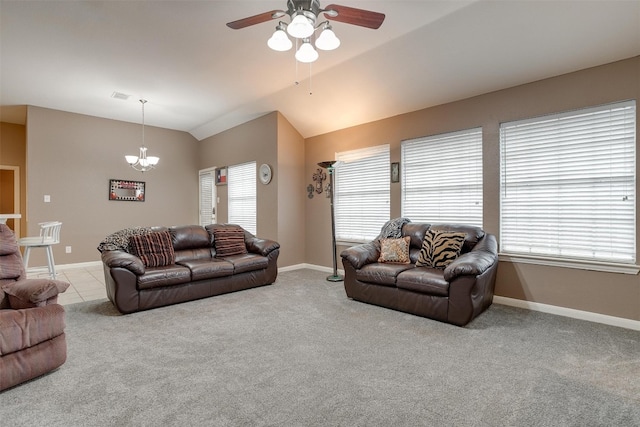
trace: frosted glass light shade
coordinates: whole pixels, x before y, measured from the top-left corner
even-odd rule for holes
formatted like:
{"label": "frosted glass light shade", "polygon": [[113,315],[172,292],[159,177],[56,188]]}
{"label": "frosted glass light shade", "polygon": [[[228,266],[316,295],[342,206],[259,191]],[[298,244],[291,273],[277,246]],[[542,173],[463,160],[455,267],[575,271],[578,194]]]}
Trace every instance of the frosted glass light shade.
{"label": "frosted glass light shade", "polygon": [[318,52],[315,50],[307,39],[301,46],[298,50],[295,55],[296,60],[303,63],[309,63],[313,62],[317,60],[319,56]]}
{"label": "frosted glass light shade", "polygon": [[335,34],[330,28],[325,28],[322,32],[316,41],[315,46],[319,49],[327,51],[337,49],[340,45],[340,41]]}
{"label": "frosted glass light shade", "polygon": [[136,163],[138,161],[138,157],[137,156],[129,155],[125,155],[125,158],[128,164],[132,165]]}
{"label": "frosted glass light shade", "polygon": [[287,51],[291,49],[293,45],[291,41],[288,37],[284,30],[277,29],[270,38],[267,43],[270,48],[276,51]]}
{"label": "frosted glass light shade", "polygon": [[302,14],[295,15],[295,17],[287,27],[287,32],[293,37],[302,39],[311,36],[315,30],[313,25],[307,17]]}

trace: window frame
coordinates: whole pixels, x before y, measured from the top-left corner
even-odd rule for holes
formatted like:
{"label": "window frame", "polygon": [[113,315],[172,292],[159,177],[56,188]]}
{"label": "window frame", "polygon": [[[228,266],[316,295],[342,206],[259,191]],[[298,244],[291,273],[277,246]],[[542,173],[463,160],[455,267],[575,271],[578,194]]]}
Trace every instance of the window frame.
{"label": "window frame", "polygon": [[[401,141],[401,215],[417,222],[434,223],[460,223],[477,226],[483,228],[484,219],[483,168],[483,131],[482,126],[468,129],[410,139]],[[408,211],[408,205],[414,204],[408,198],[426,200],[430,213],[425,216],[418,215],[414,205],[412,211]],[[442,150],[447,153],[446,159],[442,159]],[[441,158],[442,162],[432,160]]]}
{"label": "window frame", "polygon": [[[336,240],[339,244],[366,243],[378,236],[381,228],[390,218],[390,199],[391,195],[390,178],[390,144],[382,144],[374,146],[339,152],[334,155],[337,161],[334,173],[334,205],[336,232]],[[361,225],[357,231],[350,234],[341,234],[345,228],[343,221],[352,225],[356,223]],[[360,183],[354,180],[355,177],[368,185],[355,192],[353,188]],[[374,209],[381,215],[372,215],[364,219],[361,212],[366,209],[369,214]],[[348,180],[349,186],[343,185],[341,191],[341,181]],[[368,202],[359,204],[355,203],[356,199]],[[353,169],[358,163],[359,161],[361,166],[357,169]],[[380,207],[386,204],[386,209]],[[357,216],[358,222],[353,221]],[[359,207],[361,213],[356,212]]]}
{"label": "window frame", "polygon": [[[637,257],[637,216],[636,207],[637,187],[635,183],[637,179],[636,161],[637,141],[637,108],[635,100],[631,100],[551,114],[522,120],[518,120],[501,123],[499,128],[500,160],[500,248],[499,259],[503,261],[553,266],[630,274],[637,274],[640,270]],[[556,134],[566,130],[567,123],[576,125],[578,131],[583,132],[586,137],[576,132],[576,136],[552,135],[550,140],[554,142],[553,146],[549,145],[553,151],[545,147],[544,152],[537,151],[538,155],[543,154],[550,159],[557,160],[560,165],[559,172],[555,175],[549,172],[549,182],[557,186],[559,192],[569,190],[577,194],[580,187],[592,189],[595,184],[588,187],[591,181],[598,183],[614,179],[612,173],[595,178],[588,175],[570,180],[562,177],[574,168],[567,168],[565,163],[560,163],[562,147],[572,141],[580,142],[579,149],[564,148],[564,153],[569,153],[575,166],[585,165],[583,170],[590,171],[595,170],[595,165],[602,156],[588,155],[596,151],[598,142],[604,146],[604,142],[615,138],[598,137],[593,129],[597,124],[598,115],[609,116],[616,110],[630,109],[625,115],[633,121],[625,126],[631,126],[632,130],[623,127],[625,137],[617,138],[626,141],[621,143],[624,163],[632,162],[632,166],[627,166],[627,171],[633,174],[633,179],[621,182],[626,182],[625,187],[632,180],[632,189],[624,188],[632,196],[631,206],[632,212],[630,221],[628,213],[625,225],[632,228],[633,249],[626,252],[632,258],[627,261],[620,258],[597,256],[588,257],[567,254],[562,256],[561,251],[569,251],[571,247],[567,246],[564,250],[562,244],[558,243],[556,253],[545,253],[535,250],[529,253],[515,250],[505,246],[505,229],[512,226],[510,222],[505,219],[505,210],[514,208],[505,206],[505,191],[514,191],[527,185],[528,195],[532,190],[543,188],[550,185],[531,185],[534,172],[532,162],[521,162],[529,167],[528,181],[520,178],[521,185],[513,187],[514,178],[511,182],[511,187],[507,189],[508,174],[527,172],[527,168],[506,170],[517,162],[513,154],[510,160],[506,158],[510,151],[520,149],[534,151],[532,147],[516,147],[513,141],[510,148],[508,138],[512,141],[517,137],[515,127],[520,126],[522,136],[531,126],[532,130],[538,129],[537,134],[524,140],[523,144],[533,144],[554,129]],[[586,151],[587,155],[581,157],[588,160],[575,160],[576,154],[584,149],[587,139],[593,141],[594,147],[586,146],[592,151]],[[558,216],[552,227],[562,229],[562,216]],[[609,123],[607,129],[608,133],[617,129]],[[616,164],[609,166],[611,171],[617,171]],[[594,223],[594,217],[588,217],[586,221],[590,223]],[[610,143],[610,150],[621,150]],[[525,245],[532,240],[524,239],[521,244]],[[546,166],[545,170],[551,171],[552,167]],[[549,202],[550,210],[555,204]],[[606,196],[607,192],[603,189],[601,193]],[[574,184],[568,184],[562,181],[570,181]],[[578,201],[574,203],[584,203],[583,199]],[[631,144],[628,135],[632,135]],[[516,202],[515,206],[524,206]],[[517,240],[517,236],[508,238]],[[505,166],[508,161],[513,164]],[[627,156],[627,149],[631,150]],[[523,201],[528,199],[520,197]],[[561,206],[561,202],[555,205]],[[581,126],[580,122],[586,123]],[[509,131],[513,134],[508,136]],[[534,209],[539,207],[529,207]],[[570,217],[565,216],[565,220]]]}
{"label": "window frame", "polygon": [[[227,171],[227,198],[228,222],[239,225],[252,234],[257,235],[257,165],[256,161],[249,162],[228,166]],[[238,218],[234,218],[235,213],[235,204],[242,201],[247,201],[250,203],[242,203],[238,211],[243,213]],[[238,190],[241,192],[248,192],[252,194],[235,197]],[[243,186],[244,187],[238,188],[238,179]]]}

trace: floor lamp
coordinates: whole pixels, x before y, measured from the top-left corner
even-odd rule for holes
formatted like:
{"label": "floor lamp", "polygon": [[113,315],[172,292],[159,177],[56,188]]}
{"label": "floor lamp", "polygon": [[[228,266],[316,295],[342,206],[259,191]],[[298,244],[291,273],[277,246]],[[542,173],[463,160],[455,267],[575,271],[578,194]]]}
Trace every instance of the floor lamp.
{"label": "floor lamp", "polygon": [[326,277],[327,281],[335,282],[339,282],[344,280],[343,276],[339,275],[337,271],[336,238],[335,227],[334,204],[334,177],[335,165],[338,161],[327,161],[318,163],[318,166],[327,169],[330,177],[330,189],[329,187],[330,195],[331,215],[332,237],[332,249],[333,271],[333,275]]}

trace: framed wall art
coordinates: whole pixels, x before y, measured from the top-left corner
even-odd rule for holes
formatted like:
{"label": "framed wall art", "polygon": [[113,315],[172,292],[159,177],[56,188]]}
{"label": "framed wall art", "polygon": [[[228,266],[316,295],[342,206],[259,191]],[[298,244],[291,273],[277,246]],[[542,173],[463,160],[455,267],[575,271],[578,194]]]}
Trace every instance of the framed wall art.
{"label": "framed wall art", "polygon": [[144,202],[145,200],[145,182],[113,179],[110,179],[109,184],[109,200]]}
{"label": "framed wall art", "polygon": [[400,166],[399,162],[395,162],[391,163],[391,181],[392,183],[396,183],[400,181]]}
{"label": "framed wall art", "polygon": [[215,171],[215,184],[218,185],[227,185],[227,167],[222,167],[220,168],[216,168]]}

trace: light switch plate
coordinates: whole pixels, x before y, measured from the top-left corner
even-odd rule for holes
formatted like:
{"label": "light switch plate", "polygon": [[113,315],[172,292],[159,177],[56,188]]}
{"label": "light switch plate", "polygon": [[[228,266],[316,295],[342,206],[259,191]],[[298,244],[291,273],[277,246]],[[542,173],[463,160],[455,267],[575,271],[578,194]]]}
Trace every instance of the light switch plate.
{"label": "light switch plate", "polygon": [[49,203],[51,200],[50,195],[44,195],[44,201],[45,203]]}

